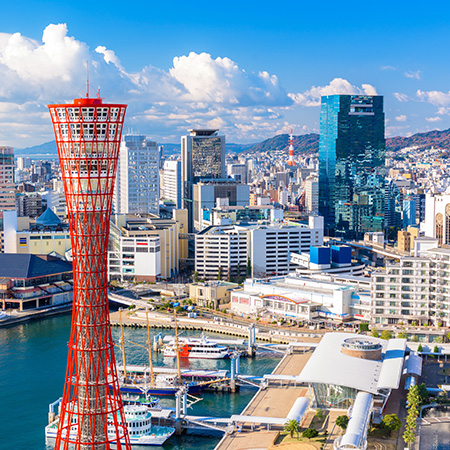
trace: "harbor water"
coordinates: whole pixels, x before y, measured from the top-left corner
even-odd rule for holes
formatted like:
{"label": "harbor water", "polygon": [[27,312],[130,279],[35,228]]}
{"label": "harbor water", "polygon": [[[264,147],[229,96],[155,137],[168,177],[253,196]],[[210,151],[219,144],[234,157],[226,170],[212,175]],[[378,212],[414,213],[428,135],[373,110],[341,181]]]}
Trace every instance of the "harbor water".
{"label": "harbor water", "polygon": [[[70,333],[70,313],[60,316],[38,320],[0,330],[0,439],[0,450],[50,450],[45,444],[44,428],[47,423],[48,405],[62,396],[67,358],[67,344]],[[206,415],[218,417],[227,417],[241,412],[255,394],[255,389],[245,387],[238,393],[201,393],[202,400],[193,405],[187,412],[192,415]],[[147,330],[142,328],[124,328],[124,334],[126,345],[127,364],[148,364],[148,352],[141,348],[130,343],[129,340],[146,346]],[[220,438],[186,435],[174,436],[161,447],[167,450],[213,449]],[[245,358],[241,359],[241,374],[259,375],[272,372],[281,358],[270,354],[265,354],[253,359]],[[230,368],[230,360],[184,360],[181,367],[212,370]],[[166,358],[160,353],[154,355],[153,361],[156,366],[164,366],[175,367],[175,360]],[[164,407],[175,408],[174,398],[163,398],[161,402]],[[113,338],[117,344],[120,338],[120,330],[113,327]],[[116,346],[116,358],[118,362],[122,361],[120,348]],[[199,332],[186,332],[181,336],[200,336]],[[169,330],[163,330],[164,335],[174,334]],[[151,330],[151,336],[157,334],[160,330]],[[208,333],[209,338],[215,335]],[[225,338],[223,334],[217,338]]]}

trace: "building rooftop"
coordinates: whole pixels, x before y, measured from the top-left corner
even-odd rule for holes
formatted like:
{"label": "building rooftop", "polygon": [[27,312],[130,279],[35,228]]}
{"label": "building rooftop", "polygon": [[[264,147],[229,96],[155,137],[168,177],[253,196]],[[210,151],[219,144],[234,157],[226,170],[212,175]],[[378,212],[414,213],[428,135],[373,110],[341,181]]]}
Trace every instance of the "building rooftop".
{"label": "building rooftop", "polygon": [[34,278],[73,271],[72,264],[63,260],[46,255],[17,254],[7,253],[0,253],[0,277],[13,278]]}
{"label": "building rooftop", "polygon": [[218,129],[190,129],[187,131],[191,133],[191,135],[200,136],[211,136],[215,134],[215,133],[219,131]]}
{"label": "building rooftop", "polygon": [[395,389],[399,387],[406,346],[406,339],[392,339],[388,341],[371,337],[371,341],[381,343],[383,347],[381,360],[372,360],[359,358],[342,353],[340,348],[346,339],[354,338],[356,334],[348,333],[326,333],[311,357],[298,377],[296,382],[330,384],[344,386],[366,392],[376,394],[382,389]]}
{"label": "building rooftop", "polygon": [[35,221],[36,224],[39,225],[46,227],[55,227],[61,224],[61,219],[49,208],[47,208]]}

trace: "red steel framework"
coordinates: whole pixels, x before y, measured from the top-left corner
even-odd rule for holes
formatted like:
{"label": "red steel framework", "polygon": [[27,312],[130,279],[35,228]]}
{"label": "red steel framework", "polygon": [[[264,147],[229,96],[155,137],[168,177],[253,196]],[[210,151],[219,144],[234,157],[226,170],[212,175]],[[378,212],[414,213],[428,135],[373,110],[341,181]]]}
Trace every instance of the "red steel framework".
{"label": "red steel framework", "polygon": [[120,393],[109,317],[107,271],[107,254],[113,191],[116,174],[120,142],[126,106],[122,104],[104,104],[100,98],[89,98],[87,94],[85,98],[77,99],[71,104],[48,105],[55,133],[68,211],[72,248],[74,283],[73,310],[66,379],[55,446],[56,450],[88,450],[131,449]]}

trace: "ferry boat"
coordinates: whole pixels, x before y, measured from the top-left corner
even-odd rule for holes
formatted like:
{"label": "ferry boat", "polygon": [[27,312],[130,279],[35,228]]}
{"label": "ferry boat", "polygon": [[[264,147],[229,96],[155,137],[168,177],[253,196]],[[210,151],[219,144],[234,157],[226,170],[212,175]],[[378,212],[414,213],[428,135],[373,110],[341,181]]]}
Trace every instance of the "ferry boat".
{"label": "ferry boat", "polygon": [[178,349],[179,357],[186,358],[209,359],[221,359],[229,357],[230,353],[228,347],[218,345],[217,342],[209,341],[203,334],[201,338],[179,338],[177,344],[176,339],[174,339],[164,347],[164,357],[177,357],[177,347]]}
{"label": "ferry boat", "polygon": [[[175,429],[171,427],[156,426],[151,424],[151,414],[147,406],[143,405],[124,405],[124,412],[131,445],[148,446],[160,446],[174,434]],[[47,439],[55,439],[57,434],[58,424],[57,419],[45,427],[45,435]],[[108,422],[108,433],[109,437],[115,437],[115,427],[111,418]],[[74,440],[79,427],[73,422],[70,433]],[[124,438],[120,442],[125,443]]]}

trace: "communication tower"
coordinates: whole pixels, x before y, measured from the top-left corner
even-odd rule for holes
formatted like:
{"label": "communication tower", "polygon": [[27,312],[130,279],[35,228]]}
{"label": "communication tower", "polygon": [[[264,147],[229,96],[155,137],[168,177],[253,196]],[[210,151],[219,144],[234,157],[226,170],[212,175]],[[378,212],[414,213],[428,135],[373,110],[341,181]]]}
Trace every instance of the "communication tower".
{"label": "communication tower", "polygon": [[104,104],[101,98],[90,98],[88,89],[85,98],[76,99],[70,104],[58,104],[48,105],[56,139],[69,219],[73,261],[73,314],[64,392],[60,412],[58,431],[55,446],[56,450],[88,450],[131,449],[119,388],[109,316],[107,270],[107,254],[113,191],[116,173],[121,135],[126,108],[125,104]]}

